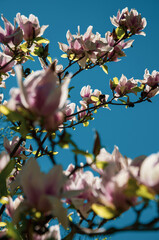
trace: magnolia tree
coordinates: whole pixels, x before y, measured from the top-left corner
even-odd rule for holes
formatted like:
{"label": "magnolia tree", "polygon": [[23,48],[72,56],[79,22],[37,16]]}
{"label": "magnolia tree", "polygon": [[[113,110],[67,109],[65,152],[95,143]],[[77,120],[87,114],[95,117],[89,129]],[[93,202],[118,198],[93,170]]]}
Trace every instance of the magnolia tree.
{"label": "magnolia tree", "polygon": [[[1,45],[0,60],[0,87],[5,88],[5,80],[12,75],[16,75],[18,87],[10,89],[10,98],[7,102],[4,95],[0,95],[0,108],[1,118],[5,119],[14,133],[13,139],[4,138],[3,143],[5,150],[0,153],[0,239],[57,239],[71,239],[77,236],[97,236],[106,237],[120,231],[139,230],[137,231],[159,230],[157,224],[159,220],[158,216],[146,223],[141,222],[140,216],[153,199],[157,213],[159,209],[158,195],[159,191],[159,153],[148,156],[139,156],[133,160],[122,155],[116,146],[111,154],[101,147],[100,138],[97,131],[91,153],[81,149],[72,139],[68,129],[73,128],[78,132],[78,125],[82,124],[85,128],[93,118],[99,108],[109,109],[113,105],[119,106],[123,105],[129,108],[146,101],[151,102],[152,97],[159,93],[159,73],[155,69],[151,74],[146,68],[143,79],[126,78],[123,74],[119,80],[116,76],[110,82],[111,96],[97,89],[92,89],[90,85],[82,86],[80,94],[82,100],[78,103],[71,102],[71,91],[75,83],[71,80],[87,69],[88,76],[92,68],[101,67],[107,73],[107,64],[112,61],[117,63],[125,54],[124,49],[131,47],[133,42],[131,38],[135,35],[146,35],[143,31],[146,26],[146,19],[141,17],[136,10],[126,8],[109,19],[114,26],[113,31],[107,31],[104,38],[98,33],[92,33],[93,27],[89,26],[85,34],[81,35],[79,27],[77,35],[72,35],[68,29],[66,36],[68,44],[59,43],[59,47],[63,52],[62,57],[66,58],[66,66],[58,65],[58,61],[51,58],[48,51],[49,41],[42,36],[47,26],[40,27],[38,18],[31,14],[28,18],[18,12],[13,25],[2,15],[2,19],[4,23],[4,28],[0,27],[0,41]],[[122,228],[115,227],[107,227],[108,222],[116,219],[129,208],[133,209],[136,215],[135,222]],[[73,153],[74,157],[71,164],[65,170],[59,163],[57,149],[67,148]],[[53,166],[48,173],[44,173],[40,168],[37,160],[42,158],[45,165],[45,158],[49,158]],[[32,71],[31,60],[40,60],[42,70]],[[30,60],[29,68],[24,65]],[[84,159],[81,163],[81,154]],[[36,141],[36,151],[34,146]],[[75,68],[71,68],[74,64]]]}

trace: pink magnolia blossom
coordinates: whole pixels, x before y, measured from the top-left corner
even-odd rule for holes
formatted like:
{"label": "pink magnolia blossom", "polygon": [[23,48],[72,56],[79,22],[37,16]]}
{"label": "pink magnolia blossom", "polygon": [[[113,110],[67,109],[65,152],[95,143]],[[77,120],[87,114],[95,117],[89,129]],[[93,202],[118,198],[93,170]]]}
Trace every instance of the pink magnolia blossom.
{"label": "pink magnolia blossom", "polygon": [[33,39],[42,35],[43,35],[43,34],[45,30],[48,26],[49,25],[44,25],[41,27],[40,27],[38,18],[32,14],[29,15],[29,18],[25,17],[26,16],[19,14],[21,13],[17,13],[16,18],[16,20],[20,27],[23,31],[24,37],[23,35],[24,39],[24,40],[29,41],[33,40]]}
{"label": "pink magnolia blossom", "polygon": [[76,35],[72,35],[69,30],[66,35],[66,36],[69,46],[68,46],[65,44],[59,43],[59,48],[67,54],[69,58],[72,53],[74,55],[76,59],[80,59],[78,62],[80,66],[84,68],[88,60],[92,62],[93,63],[95,63],[97,59],[101,57],[113,48],[109,46],[104,38],[101,38],[101,36],[99,33],[93,34],[92,31],[93,27],[91,26],[89,26],[85,34],[83,35],[80,34],[80,29],[78,26],[78,32]]}
{"label": "pink magnolia blossom", "polygon": [[62,170],[62,166],[58,165],[54,167],[46,174],[40,171],[40,168],[35,158],[30,158],[25,165],[22,170],[17,177],[15,181],[12,181],[11,188],[13,191],[16,187],[21,186],[24,193],[25,199],[22,203],[17,210],[19,212],[25,205],[29,208],[35,208],[40,211],[46,214],[52,214],[53,216],[58,218],[59,222],[65,227],[67,227],[67,214],[66,209],[63,208],[61,200],[63,196],[63,187],[67,180],[66,176],[64,175]]}
{"label": "pink magnolia blossom", "polygon": [[144,90],[144,93],[146,93],[146,97],[151,98],[159,94],[159,87],[155,87],[154,89],[151,87],[147,85],[146,86]]}
{"label": "pink magnolia blossom", "polygon": [[1,52],[0,53],[0,73],[6,73],[12,70],[12,68],[15,64],[15,61],[11,59],[13,58]]}
{"label": "pink magnolia blossom", "polygon": [[[4,140],[3,144],[6,150],[10,155],[19,141],[21,139],[17,136],[16,136],[14,137],[13,137],[12,141],[9,141],[6,136],[5,138],[4,136]],[[19,147],[15,153],[14,152],[14,157],[18,156],[22,151],[26,150],[25,147],[21,146],[19,146]]]}
{"label": "pink magnolia blossom", "polygon": [[148,85],[148,86],[153,87],[158,86],[159,82],[159,72],[155,71],[157,70],[152,71],[151,75],[148,70],[149,69],[145,69],[144,80],[142,81]]}
{"label": "pink magnolia blossom", "polygon": [[99,153],[96,157],[96,161],[95,164],[91,164],[92,162],[92,159],[89,157],[86,158],[88,163],[90,164],[93,169],[102,175],[104,174],[108,180],[112,177],[116,175],[118,173],[123,169],[127,170],[132,160],[128,158],[122,156],[122,155],[119,151],[118,147],[116,146],[115,146],[113,151],[112,154],[108,152],[107,152],[105,148],[101,148]]}
{"label": "pink magnolia blossom", "polygon": [[93,96],[99,98],[99,102],[100,101],[100,97],[101,95],[103,96],[103,100],[106,101],[107,101],[107,100],[109,96],[110,95],[102,95],[102,92],[100,90],[96,89],[95,89],[93,93],[93,90],[92,90],[90,85],[86,85],[88,86],[84,86],[81,90],[80,94],[82,98],[82,101],[80,101],[81,105],[84,103],[87,105],[91,104],[96,105],[98,101],[93,101],[93,99],[91,97]]}
{"label": "pink magnolia blossom", "polygon": [[76,117],[74,116],[68,117],[74,113],[76,104],[75,103],[71,103],[67,105],[66,106],[64,110],[64,111],[66,115],[66,120],[68,120],[73,121],[71,120],[75,121],[76,119]]}
{"label": "pink magnolia blossom", "polygon": [[159,194],[159,153],[155,154],[152,154],[143,160],[143,161],[140,168],[140,173],[139,178],[141,182],[142,183],[151,188],[158,194]]}
{"label": "pink magnolia blossom", "polygon": [[[68,191],[77,191],[77,193],[76,195],[66,199],[67,203],[72,204],[76,207],[75,208],[79,210],[84,217],[88,217],[88,213],[91,208],[92,202],[93,204],[96,200],[96,193],[95,193],[97,189],[100,189],[100,181],[101,181],[99,177],[94,177],[93,173],[90,171],[85,171],[84,173],[83,169],[81,169],[77,171],[70,176],[68,181],[65,186],[65,190]],[[73,170],[74,169],[74,165],[70,164],[65,172],[66,175],[69,175]]]}
{"label": "pink magnolia blossom", "polygon": [[124,52],[123,53],[122,49],[126,49],[132,46],[132,44],[134,40],[130,40],[126,42],[123,41],[125,40],[120,41],[116,46],[116,44],[115,40],[113,38],[112,33],[108,31],[105,35],[106,41],[108,42],[109,46],[113,47],[114,46],[113,50],[108,53],[108,57],[109,61],[114,61],[116,62],[120,60],[119,58],[125,56],[126,56]]}
{"label": "pink magnolia blossom", "polygon": [[23,35],[22,30],[18,27],[17,29],[16,26],[14,26],[2,15],[1,17],[4,22],[5,30],[0,27],[0,42],[5,44],[9,44],[12,48],[12,45],[18,46],[22,41],[23,39]]}
{"label": "pink magnolia blossom", "polygon": [[8,216],[12,218],[13,218],[14,214],[15,211],[20,204],[24,199],[22,196],[18,196],[14,201],[9,195],[8,199],[8,203],[6,205],[6,211],[5,211]]}
{"label": "pink magnolia blossom", "polygon": [[[80,101],[81,107],[77,106],[77,112],[79,112],[78,115],[79,119],[80,119],[84,118],[87,114],[87,112],[85,111],[87,108],[87,106],[85,102],[84,101]],[[80,112],[81,111],[83,112]]]}
{"label": "pink magnolia blossom", "polygon": [[117,86],[116,85],[115,91],[117,92],[116,96],[119,97],[117,96],[122,96],[128,93],[135,93],[135,94],[137,93],[133,92],[133,88],[137,86],[137,81],[136,81],[132,78],[128,80],[123,74],[122,75]]}
{"label": "pink magnolia blossom", "polygon": [[91,86],[89,85],[85,86],[84,86],[81,90],[80,94],[83,99],[87,99],[91,97],[92,91]]}
{"label": "pink magnolia blossom", "polygon": [[137,203],[137,198],[134,196],[127,196],[125,193],[126,190],[128,186],[128,182],[130,177],[129,172],[123,169],[119,173],[114,176],[108,181],[105,175],[101,184],[101,189],[99,192],[99,202],[108,207],[111,207],[116,210],[116,213],[117,215],[129,209],[129,208]]}
{"label": "pink magnolia blossom", "polygon": [[147,23],[145,18],[141,18],[141,14],[138,13],[135,9],[131,9],[129,13],[129,11],[127,7],[123,9],[122,12],[118,11],[117,16],[117,17],[114,16],[110,18],[111,22],[114,26],[119,27],[121,26],[125,28],[131,32],[133,34],[144,35],[145,37],[145,33],[142,30],[146,27]]}
{"label": "pink magnolia blossom", "polygon": [[20,89],[15,88],[11,89],[11,99],[8,104],[8,107],[13,110],[18,110],[19,106],[29,110],[37,117],[37,121],[39,117],[43,119],[44,125],[47,129],[56,129],[63,121],[64,115],[62,110],[65,106],[68,95],[68,85],[70,81],[71,76],[69,75],[66,77],[61,85],[57,86],[58,78],[56,71],[56,62],[55,60],[47,70],[36,71],[28,76],[23,83],[22,78],[22,74],[20,66],[16,66],[16,71]]}

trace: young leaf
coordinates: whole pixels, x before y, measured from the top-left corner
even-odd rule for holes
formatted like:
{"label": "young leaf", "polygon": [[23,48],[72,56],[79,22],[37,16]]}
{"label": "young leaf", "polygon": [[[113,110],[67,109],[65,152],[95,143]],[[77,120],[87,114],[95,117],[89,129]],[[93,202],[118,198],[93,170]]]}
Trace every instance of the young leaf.
{"label": "young leaf", "polygon": [[36,60],[32,57],[28,55],[29,56],[26,56],[24,57],[30,60],[34,61]]}
{"label": "young leaf", "polygon": [[102,68],[105,73],[108,74],[108,67],[106,65],[102,65]]}
{"label": "young leaf", "polygon": [[61,57],[63,58],[67,58],[68,57],[67,54],[62,54]]}
{"label": "young leaf", "polygon": [[136,193],[136,195],[150,200],[154,200],[155,198],[155,193],[149,190],[146,186],[141,184],[137,190]]}
{"label": "young leaf", "polygon": [[124,29],[122,28],[124,27],[119,27],[117,28],[116,28],[115,32],[117,36],[118,39],[120,39],[124,37],[125,33]]}
{"label": "young leaf", "polygon": [[99,204],[92,204],[92,210],[99,216],[105,219],[112,219],[114,216],[115,218],[116,212],[115,208],[111,207],[104,206]]}
{"label": "young leaf", "polygon": [[91,96],[91,100],[94,102],[98,102],[99,100],[99,98],[95,96]]}
{"label": "young leaf", "polygon": [[89,121],[87,121],[83,123],[83,126],[86,127],[89,125]]}
{"label": "young leaf", "polygon": [[36,43],[39,44],[45,43],[46,44],[50,43],[51,42],[47,39],[40,37],[36,37],[38,38],[35,38]]}

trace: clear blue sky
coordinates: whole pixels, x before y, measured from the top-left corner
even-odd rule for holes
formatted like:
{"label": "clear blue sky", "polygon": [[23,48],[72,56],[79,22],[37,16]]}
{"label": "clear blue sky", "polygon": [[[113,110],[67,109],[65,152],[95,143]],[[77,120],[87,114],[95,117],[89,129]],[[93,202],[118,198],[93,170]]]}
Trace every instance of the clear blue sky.
{"label": "clear blue sky", "polygon": [[[115,15],[119,9],[121,10],[127,6],[129,9],[134,8],[147,19],[146,37],[140,36],[136,36],[133,48],[128,49],[126,52],[127,57],[116,63],[110,63],[108,66],[109,70],[109,74],[105,75],[100,68],[90,71],[85,72],[73,79],[72,85],[76,84],[77,88],[72,92],[74,100],[80,101],[80,89],[85,85],[91,85],[93,89],[97,88],[106,94],[109,87],[109,80],[116,76],[120,78],[122,73],[129,78],[133,77],[142,80],[145,68],[148,68],[150,71],[155,70],[159,71],[159,48],[158,44],[159,34],[158,28],[159,22],[158,18],[159,0],[146,1],[132,0],[115,0],[111,1],[105,0],[98,0],[62,1],[47,0],[43,1],[35,0],[28,0],[24,1],[20,0],[0,0],[0,10],[8,20],[12,21],[18,11],[27,16],[31,13],[39,17],[40,25],[45,25],[49,24],[49,28],[46,31],[44,36],[51,41],[50,48],[51,57],[59,59],[59,63],[61,63],[65,66],[67,60],[60,59],[61,51],[59,50],[57,42],[67,43],[65,36],[68,29],[70,29],[71,33],[76,33],[78,24],[81,26],[81,33],[84,33],[89,25],[93,25],[95,34],[96,30],[101,33],[103,37],[106,31],[114,29],[108,17]],[[159,95],[152,99],[153,103],[146,103],[140,104],[134,108],[126,109],[123,107],[111,107],[111,111],[102,109],[99,112],[88,128],[78,127],[74,133],[74,140],[84,149],[92,150],[92,146],[94,133],[93,129],[97,129],[101,136],[102,145],[106,147],[108,151],[112,152],[114,145],[118,146],[122,154],[132,158],[143,154],[148,155],[159,151],[159,140],[158,142],[159,130],[158,126],[159,118]],[[112,236],[112,240],[142,239],[147,240],[151,238],[155,240],[159,239],[159,233],[151,233],[145,233],[121,234]],[[65,160],[61,154],[61,161],[65,162],[65,166],[72,161],[69,154],[65,154]],[[122,223],[131,221],[131,215],[126,214],[122,216]],[[12,80],[8,79],[7,90],[10,86]],[[41,67],[39,65],[35,65],[35,70]]]}

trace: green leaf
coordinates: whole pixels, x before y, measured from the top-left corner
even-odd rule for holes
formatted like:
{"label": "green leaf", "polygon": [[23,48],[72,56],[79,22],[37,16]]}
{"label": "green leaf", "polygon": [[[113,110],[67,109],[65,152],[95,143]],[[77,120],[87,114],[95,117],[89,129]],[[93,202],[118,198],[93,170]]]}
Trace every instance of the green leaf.
{"label": "green leaf", "polygon": [[105,169],[105,167],[109,164],[107,162],[101,161],[96,161],[96,163],[95,163],[97,168],[100,169]]}
{"label": "green leaf", "polygon": [[75,57],[75,53],[74,55],[73,53],[69,55],[69,59],[75,61],[76,61],[80,58]]}
{"label": "green leaf", "polygon": [[75,149],[71,151],[78,155],[79,154],[85,156],[91,157],[93,160],[93,158],[92,154],[89,153],[79,149]]}
{"label": "green leaf", "polygon": [[34,61],[36,60],[32,57],[28,55],[29,56],[26,56],[24,57],[30,60]]}
{"label": "green leaf", "polygon": [[91,96],[91,100],[94,102],[98,102],[99,100],[99,98],[95,96]]}
{"label": "green leaf", "polygon": [[155,193],[147,187],[146,186],[142,184],[138,185],[137,181],[135,179],[131,178],[130,180],[129,178],[128,185],[128,186],[125,192],[125,194],[129,197],[137,196],[138,197],[142,197],[150,200],[154,200],[155,198]]}
{"label": "green leaf", "polygon": [[67,54],[62,54],[61,57],[64,58],[68,58]]}
{"label": "green leaf", "polygon": [[0,222],[0,227],[5,227],[6,225],[6,223],[4,222]]}
{"label": "green leaf", "polygon": [[119,81],[117,77],[114,77],[113,79],[113,83],[114,85],[118,85]]}
{"label": "green leaf", "polygon": [[86,127],[89,125],[89,121],[85,121],[87,122],[83,122],[83,126]]}
{"label": "green leaf", "polygon": [[30,135],[26,136],[26,139],[32,139],[34,138]]}
{"label": "green leaf", "polygon": [[26,52],[30,51],[28,49],[28,45],[26,41],[25,43],[21,44],[20,47],[22,51],[26,53]]}
{"label": "green leaf", "polygon": [[7,197],[3,197],[3,195],[0,199],[0,203],[3,204],[1,205],[8,204],[8,198]]}
{"label": "green leaf", "polygon": [[155,198],[155,193],[146,187],[146,186],[141,184],[137,190],[136,193],[137,196],[145,198],[150,200],[154,200]]}
{"label": "green leaf", "polygon": [[116,28],[115,32],[117,36],[118,39],[120,39],[124,37],[125,36],[125,32],[123,28],[124,27],[119,26],[121,27]]}
{"label": "green leaf", "polygon": [[50,64],[53,62],[51,57],[49,55],[47,58]]}
{"label": "green leaf", "polygon": [[16,228],[12,222],[7,222],[7,235],[13,239],[19,240],[23,240],[22,239],[18,230],[17,228],[16,230]]}
{"label": "green leaf", "polygon": [[112,207],[109,207],[98,204],[92,204],[92,210],[99,216],[105,219],[113,219],[111,218],[115,217],[116,213],[116,209]]}
{"label": "green leaf", "polygon": [[38,38],[35,38],[36,43],[39,44],[45,43],[46,44],[50,43],[51,42],[47,39],[40,37],[36,37]]}
{"label": "green leaf", "polygon": [[129,197],[131,197],[136,196],[136,192],[138,188],[137,181],[135,179],[131,178],[130,178],[128,182],[128,185],[126,191],[125,189],[125,194]]}
{"label": "green leaf", "polygon": [[106,65],[102,65],[102,68],[105,73],[108,74],[108,67]]}
{"label": "green leaf", "polygon": [[59,144],[61,148],[65,149],[69,149],[69,144],[67,143],[61,143]]}
{"label": "green leaf", "polygon": [[0,112],[6,116],[11,112],[6,106],[2,105],[0,105]]}
{"label": "green leaf", "polygon": [[120,101],[125,105],[128,103],[126,101],[122,99],[117,99]]}
{"label": "green leaf", "polygon": [[30,55],[37,56],[41,57],[42,56],[44,51],[43,47],[39,46],[40,47],[35,47],[34,50],[35,51],[30,53],[32,54]]}
{"label": "green leaf", "polygon": [[25,120],[24,119],[21,123],[20,128],[20,133],[23,138],[25,138],[29,131],[28,130],[27,125]]}
{"label": "green leaf", "polygon": [[132,88],[133,91],[135,92],[139,92],[143,91],[143,90],[145,86],[144,84],[141,84],[141,86]]}

